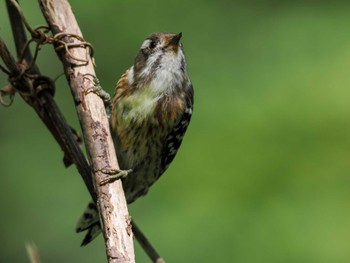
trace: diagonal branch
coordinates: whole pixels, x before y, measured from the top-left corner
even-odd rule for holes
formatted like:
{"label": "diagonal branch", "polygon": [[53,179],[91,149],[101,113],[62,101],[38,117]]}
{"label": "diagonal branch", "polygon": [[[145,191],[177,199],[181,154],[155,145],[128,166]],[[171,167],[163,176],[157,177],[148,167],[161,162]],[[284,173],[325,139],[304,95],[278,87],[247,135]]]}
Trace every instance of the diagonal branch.
{"label": "diagonal branch", "polygon": [[[88,155],[93,171],[93,176],[95,183],[95,189],[97,193],[97,204],[99,209],[102,227],[106,243],[107,257],[109,262],[134,262],[133,236],[125,198],[121,182],[120,180],[101,186],[100,183],[107,175],[101,172],[105,170],[119,170],[112,138],[109,129],[109,124],[102,99],[93,93],[86,93],[94,86],[93,81],[85,76],[95,76],[93,65],[90,57],[88,56],[87,47],[76,35],[82,38],[82,34],[76,21],[71,8],[67,1],[63,0],[39,0],[40,5],[43,13],[51,30],[54,35],[60,34],[60,40],[64,42],[68,45],[74,44],[75,47],[70,49],[68,54],[67,49],[56,48],[58,55],[62,61],[66,77],[69,83],[76,103],[76,107],[83,133]],[[87,63],[81,63],[84,59]]]}

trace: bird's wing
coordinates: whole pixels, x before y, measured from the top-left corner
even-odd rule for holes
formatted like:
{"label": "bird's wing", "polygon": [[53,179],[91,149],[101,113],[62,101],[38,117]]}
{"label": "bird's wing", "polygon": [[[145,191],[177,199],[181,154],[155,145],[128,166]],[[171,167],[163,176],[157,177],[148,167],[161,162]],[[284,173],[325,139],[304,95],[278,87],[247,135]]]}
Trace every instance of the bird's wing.
{"label": "bird's wing", "polygon": [[188,88],[188,92],[185,93],[188,94],[186,101],[186,105],[185,109],[178,119],[173,128],[169,134],[166,138],[166,142],[164,148],[162,158],[162,163],[161,165],[162,169],[160,175],[165,171],[173,160],[182,142],[182,140],[189,124],[192,115],[193,109],[193,88],[191,83],[189,81]]}

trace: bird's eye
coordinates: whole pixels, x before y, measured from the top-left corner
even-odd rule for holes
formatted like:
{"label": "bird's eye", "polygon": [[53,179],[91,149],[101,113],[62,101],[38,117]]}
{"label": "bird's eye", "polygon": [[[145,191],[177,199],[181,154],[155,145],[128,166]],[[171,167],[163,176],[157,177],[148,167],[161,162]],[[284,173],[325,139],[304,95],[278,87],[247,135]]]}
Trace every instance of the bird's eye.
{"label": "bird's eye", "polygon": [[157,41],[152,40],[149,45],[150,50],[151,49],[154,49],[155,48],[157,43],[155,42]]}

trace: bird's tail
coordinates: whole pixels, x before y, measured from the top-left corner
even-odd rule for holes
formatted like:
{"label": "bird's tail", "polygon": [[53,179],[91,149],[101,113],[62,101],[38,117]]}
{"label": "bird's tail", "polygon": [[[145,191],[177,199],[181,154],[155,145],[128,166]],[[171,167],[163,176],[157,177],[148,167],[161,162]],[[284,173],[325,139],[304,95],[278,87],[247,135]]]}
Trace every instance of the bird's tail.
{"label": "bird's tail", "polygon": [[83,241],[82,242],[81,246],[84,246],[91,242],[91,241],[101,233],[101,228],[99,218],[99,216],[96,205],[92,202],[90,202],[79,220],[76,229],[76,233],[81,232],[87,230],[87,232]]}

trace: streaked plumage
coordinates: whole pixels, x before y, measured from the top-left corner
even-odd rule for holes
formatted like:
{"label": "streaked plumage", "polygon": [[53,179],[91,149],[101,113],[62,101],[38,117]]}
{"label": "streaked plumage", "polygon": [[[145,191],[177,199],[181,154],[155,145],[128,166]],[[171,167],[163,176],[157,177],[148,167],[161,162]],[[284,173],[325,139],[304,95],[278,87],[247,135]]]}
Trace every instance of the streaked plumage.
{"label": "streaked plumage", "polygon": [[[127,202],[131,203],[148,192],[149,188],[162,174],[166,170],[176,154],[191,118],[193,107],[193,91],[191,82],[187,74],[185,59],[180,41],[181,33],[177,35],[170,33],[154,33],[144,41],[132,67],[126,71],[118,81],[113,99],[111,115],[111,128],[116,146],[118,160],[121,169],[129,169],[133,170],[126,178],[122,179]],[[87,211],[79,221],[77,231],[89,230],[82,244],[90,242],[99,231],[99,221],[96,217],[95,206],[90,204]]]}

